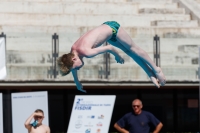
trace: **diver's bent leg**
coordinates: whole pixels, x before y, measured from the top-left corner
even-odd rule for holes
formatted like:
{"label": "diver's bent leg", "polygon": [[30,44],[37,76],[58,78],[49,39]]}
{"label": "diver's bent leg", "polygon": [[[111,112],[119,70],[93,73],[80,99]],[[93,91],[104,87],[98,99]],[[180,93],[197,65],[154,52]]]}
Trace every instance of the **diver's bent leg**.
{"label": "diver's bent leg", "polygon": [[152,82],[153,82],[156,87],[160,88],[160,84],[159,86],[156,76],[152,70],[144,61],[139,58],[138,58],[133,54],[129,53],[125,53],[128,55],[143,69],[146,73]]}
{"label": "diver's bent leg", "polygon": [[116,47],[120,49],[130,57],[141,67],[142,67],[142,68],[146,73],[150,79],[154,84],[155,86],[159,88],[160,87],[156,78],[156,76],[150,67],[142,60],[135,55],[133,54],[125,48],[122,44],[117,41],[118,42],[110,42],[109,40],[109,43]]}
{"label": "diver's bent leg", "polygon": [[117,34],[117,38],[116,38],[119,43],[121,44],[134,55],[134,60],[137,60],[138,58],[142,60],[147,64],[148,64],[153,71],[156,76],[161,84],[161,85],[165,85],[166,79],[161,69],[162,68],[157,67],[155,64],[145,51],[135,44],[131,38],[122,27],[120,27]]}

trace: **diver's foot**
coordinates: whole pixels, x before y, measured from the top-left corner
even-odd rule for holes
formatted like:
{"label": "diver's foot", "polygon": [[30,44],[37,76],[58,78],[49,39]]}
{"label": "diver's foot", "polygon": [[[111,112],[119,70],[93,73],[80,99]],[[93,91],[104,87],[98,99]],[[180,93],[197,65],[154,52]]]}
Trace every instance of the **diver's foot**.
{"label": "diver's foot", "polygon": [[158,79],[160,84],[162,85],[160,86],[164,86],[166,82],[166,79],[160,67],[158,67],[158,70],[160,70],[156,73],[155,74],[157,78]]}
{"label": "diver's foot", "polygon": [[157,88],[160,88],[160,86],[158,82],[158,79],[156,77],[152,76],[151,75],[150,79]]}

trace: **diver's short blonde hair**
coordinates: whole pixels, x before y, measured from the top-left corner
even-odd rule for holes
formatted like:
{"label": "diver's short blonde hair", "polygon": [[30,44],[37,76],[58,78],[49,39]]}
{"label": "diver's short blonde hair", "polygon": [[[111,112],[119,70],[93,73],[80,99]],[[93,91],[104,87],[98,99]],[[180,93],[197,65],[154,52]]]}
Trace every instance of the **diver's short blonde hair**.
{"label": "diver's short blonde hair", "polygon": [[57,63],[60,70],[61,75],[64,76],[70,73],[70,69],[72,68],[73,64],[72,57],[73,59],[74,55],[73,53],[67,53],[69,54],[65,54],[58,58]]}

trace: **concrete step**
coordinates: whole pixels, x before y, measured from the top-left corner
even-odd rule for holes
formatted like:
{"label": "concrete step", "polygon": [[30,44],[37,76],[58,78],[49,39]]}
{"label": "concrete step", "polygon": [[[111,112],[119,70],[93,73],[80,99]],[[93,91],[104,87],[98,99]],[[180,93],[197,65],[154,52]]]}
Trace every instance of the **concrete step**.
{"label": "concrete step", "polygon": [[48,78],[48,71],[50,67],[51,66],[39,65],[41,66],[37,65],[34,65],[30,66],[26,65],[22,66],[23,65],[18,66],[20,65],[7,65],[7,75],[6,80],[21,80],[19,81],[24,80],[47,80]]}
{"label": "concrete step", "polygon": [[[19,65],[25,65],[29,66],[34,65],[32,66],[42,65],[46,65],[44,66],[50,65],[51,67],[52,63],[52,51],[39,51],[41,50],[35,51],[28,51],[30,50],[25,51],[21,51],[7,50],[7,64],[12,65],[16,64]],[[90,65],[97,64],[102,64],[103,62],[103,54],[102,54],[95,56],[95,58],[84,58],[84,62],[87,64],[92,64]],[[60,56],[64,54],[69,53],[69,51],[60,51],[59,53],[59,57]],[[115,64],[116,62],[113,55],[112,57]]]}
{"label": "concrete step", "polygon": [[[52,56],[51,52],[46,52],[30,51],[32,52],[26,51],[6,51],[8,52],[7,57],[7,64],[10,65],[14,65],[16,64],[25,66],[34,65],[32,66],[42,65],[46,65],[44,66],[50,65],[51,67]],[[162,65],[172,65],[172,66],[176,65],[189,66],[198,65],[198,63],[194,63],[193,60],[194,59],[198,59],[198,50],[193,50],[190,52],[173,51],[166,53],[168,52],[163,51],[164,46],[160,46],[162,47],[160,56]],[[90,64],[92,65],[97,64],[103,64],[103,54],[101,54],[92,58],[84,58],[85,65]],[[125,62],[125,64],[129,64],[136,65],[132,58],[131,58],[124,53],[122,52],[120,52],[120,55],[124,58]],[[143,50],[144,50],[148,53],[149,57],[153,60],[153,53],[151,52],[147,52],[145,47]],[[113,55],[111,55],[111,64],[117,64]],[[66,52],[61,52],[60,51],[59,56],[69,52],[64,51]],[[174,46],[176,50],[177,47],[178,46]],[[196,48],[194,47],[194,45],[190,47]],[[196,47],[199,47],[199,45],[196,45]],[[120,51],[119,49],[117,50]]]}
{"label": "concrete step", "polygon": [[49,14],[47,15],[54,14],[80,14],[87,14],[91,15],[98,14],[118,14],[116,15],[124,14],[122,15],[129,14],[138,14],[138,4],[134,3],[116,3],[118,2],[112,3],[107,3],[103,2],[99,3],[95,2],[90,3],[72,2],[10,2],[0,1],[0,13],[25,13],[32,14],[30,13],[37,14]]}
{"label": "concrete step", "polygon": [[190,20],[190,15],[182,15],[173,14],[175,15],[167,14],[160,14],[154,15],[156,14],[144,15],[89,15],[91,16],[85,15],[57,15],[37,14],[6,14],[0,13],[0,25],[8,25],[10,26],[14,25],[25,26],[56,26],[97,26],[108,20],[113,20],[117,21],[122,25],[126,27],[131,26],[137,26],[141,27],[146,26],[151,26],[151,21],[160,20]]}
{"label": "concrete step", "polygon": [[[9,37],[11,36],[7,35],[7,50],[24,51],[38,51],[38,49],[41,51],[50,51],[51,53],[52,40],[52,36],[43,34],[45,35],[40,34],[39,36],[27,36],[29,35],[23,36],[19,36]],[[169,52],[174,50],[177,51],[179,50],[177,49],[175,49],[174,46],[185,44],[199,44],[200,39],[198,37],[196,38],[189,38],[181,37],[181,36],[178,38],[164,38],[158,34],[160,36],[161,40],[161,45],[163,45],[164,49],[162,49],[166,52]],[[61,49],[61,51],[66,51],[66,52],[70,51],[70,49],[73,43],[80,37],[78,34],[75,36],[68,35],[64,34],[58,34],[59,36],[59,49]],[[153,48],[152,50],[153,44],[153,35],[152,37],[140,35],[139,37],[139,35],[135,38],[133,38],[134,42],[144,49],[146,49],[147,52],[153,52]]]}
{"label": "concrete step", "polygon": [[163,38],[168,38],[168,39],[172,38],[176,39],[180,38],[180,39],[184,38],[188,39],[189,38],[200,38],[200,27],[178,27],[180,26],[174,27],[164,27],[166,26],[160,27],[155,27],[157,26],[149,28],[147,27],[138,27],[140,28],[134,27],[130,28],[126,28],[126,31],[130,34],[132,38],[140,38],[145,37],[147,38],[154,37],[156,34]]}
{"label": "concrete step", "polygon": [[145,3],[149,3],[147,4],[152,3],[173,3],[173,1],[171,0],[127,0],[130,2]]}
{"label": "concrete step", "polygon": [[[56,2],[85,2],[83,3],[88,2],[122,2],[123,3],[128,1],[126,0],[8,0],[6,1],[13,2],[53,2],[51,1]],[[0,1],[4,1],[5,0],[0,0]]]}
{"label": "concrete step", "polygon": [[139,9],[139,14],[185,14],[185,9],[181,8],[177,8],[173,9],[168,8],[164,9],[166,8],[161,9],[157,8],[141,8],[143,9]]}
{"label": "concrete step", "polygon": [[[111,65],[112,68],[111,71],[110,79],[112,80],[116,79],[121,80],[119,79],[128,80],[133,80],[131,79],[138,80],[148,80],[148,78],[145,72],[138,66],[126,65],[116,66],[116,67]],[[194,80],[198,80],[197,75],[196,77],[196,73],[197,69],[196,66],[184,66],[182,67],[181,65],[175,66],[171,66],[171,68],[168,64],[167,66],[162,66],[163,73],[165,74],[167,80],[189,80],[187,79]],[[187,70],[187,74],[185,73]]]}
{"label": "concrete step", "polygon": [[189,13],[191,13],[195,15],[196,16],[195,19],[199,19],[200,17],[200,12],[199,14],[200,10],[200,5],[198,4],[199,3],[193,0],[181,0],[179,1],[182,6],[189,10]]}
{"label": "concrete step", "polygon": [[173,66],[169,67],[171,66],[166,67],[168,66],[163,66],[162,69],[167,79],[172,81],[175,80],[182,81],[180,80],[185,80],[198,81],[197,74],[196,76],[197,68],[199,67],[195,66],[184,66],[178,65],[180,66]]}
{"label": "concrete step", "polygon": [[[2,26],[0,29],[0,33],[3,32],[7,35],[7,40],[8,38],[12,39],[19,38],[19,39],[24,38],[38,38],[43,37],[51,39],[51,36],[55,33],[56,33],[60,36],[62,36],[68,38],[72,38],[76,39],[88,31],[94,28],[95,28],[95,26],[91,26],[87,27],[87,26],[82,27],[78,26],[29,26]],[[186,27],[188,28],[182,27],[159,27],[155,26],[149,27],[125,27],[122,25],[123,27],[129,35],[133,38],[144,38],[142,37],[149,38],[153,38],[157,33],[160,37],[165,38],[200,38],[200,27]]]}
{"label": "concrete step", "polygon": [[191,27],[198,27],[199,25],[198,26],[198,21],[196,20],[191,20],[189,21],[152,21],[151,24],[152,26],[165,27],[184,27],[182,28]]}
{"label": "concrete step", "polygon": [[[160,38],[160,42],[161,52],[164,53],[169,54],[178,52],[181,53],[186,53],[186,51],[180,51],[180,47],[185,46],[191,46],[191,48],[199,46],[199,43],[200,39],[196,38],[198,39],[189,38],[191,39],[186,38],[188,39],[181,38],[175,39],[164,38]],[[134,42],[147,52],[149,53],[153,53],[153,38],[132,38]],[[25,51],[29,51],[44,52],[48,51],[51,52],[51,43],[46,42],[48,43],[43,42],[43,43],[38,42],[34,42],[31,44],[38,43],[37,45],[34,45],[31,47],[35,46],[36,48],[32,50],[26,49],[23,50],[19,49],[15,48],[17,49],[12,48],[12,50]],[[60,52],[69,52],[71,47],[73,44],[74,43],[66,39],[62,39],[62,42],[61,39],[59,45]],[[196,50],[191,50],[191,57],[192,56],[198,56],[198,48],[194,49]],[[21,43],[21,45],[19,43],[18,46],[25,46],[24,47],[28,45],[29,44],[23,43],[25,44]],[[190,52],[188,51],[187,50],[187,54],[190,55]],[[193,51],[197,50],[196,51],[196,52]],[[40,50],[37,50],[38,49]]]}
{"label": "concrete step", "polygon": [[[135,2],[140,3],[172,3],[172,0],[142,0],[144,1],[138,0],[53,0],[53,2],[85,2],[83,3],[92,2],[107,2],[105,3],[110,2],[125,3],[130,3],[134,2],[135,4]],[[6,1],[13,2],[52,2],[52,0],[8,0]],[[4,1],[5,0],[0,0],[0,1]]]}
{"label": "concrete step", "polygon": [[[48,75],[49,67],[51,66],[39,65],[29,65],[31,66],[24,65],[26,66],[20,65],[8,65],[7,68],[8,74],[6,80],[51,80],[49,73]],[[142,81],[149,81],[149,80],[145,72],[137,65],[125,64],[121,65],[115,64],[117,65],[111,65],[111,71],[109,76],[109,80],[114,81],[120,80],[127,81],[135,81],[139,80]],[[198,66],[189,66],[175,65],[173,66],[169,65],[165,65],[167,66],[162,66],[162,69],[168,81],[177,80],[193,80],[198,81],[197,75],[196,74]],[[103,80],[105,80],[100,78],[100,69],[101,65],[86,65],[81,69],[79,70],[78,75],[80,81]],[[72,73],[68,75],[63,77],[64,76],[58,75],[56,81],[63,80],[73,81]]]}
{"label": "concrete step", "polygon": [[[165,66],[170,65],[172,66],[181,65],[181,67],[188,66],[193,66],[192,61],[192,59],[197,58],[198,58],[198,50],[200,38],[195,39],[181,38],[178,39],[160,38],[161,58],[161,66]],[[32,45],[38,48],[35,49],[38,51],[33,51],[30,47],[25,44],[21,43],[20,45],[18,44],[14,44],[17,45],[19,49],[11,50],[7,50],[7,64],[10,64],[11,66],[15,66],[15,64],[20,65],[20,64],[24,66],[40,66],[42,65],[47,66],[51,61],[52,56],[51,55],[51,50],[48,51],[48,46],[44,47],[43,49],[47,51],[45,51],[41,50],[42,44],[42,43],[33,42],[33,44],[38,44],[36,45]],[[147,52],[151,59],[153,60],[153,43],[152,38],[133,38],[134,42]],[[85,63],[85,65],[90,64],[102,64],[102,55],[99,55],[91,59],[84,59]],[[121,55],[122,55],[125,60],[125,64],[133,65],[134,66],[138,66],[134,63],[132,59],[119,50]],[[69,52],[69,49],[67,49],[66,40],[62,40],[65,42],[59,44],[66,49],[60,49],[60,55],[64,54]],[[111,63],[115,66],[116,63],[113,56],[111,54]],[[27,47],[26,51],[21,50],[20,48],[24,48],[22,47]],[[7,44],[7,46],[9,45],[11,44]]]}
{"label": "concrete step", "polygon": [[[163,8],[167,9],[171,9],[176,10],[174,9],[178,8],[177,3],[168,4],[162,3],[154,3],[150,4],[140,3],[119,3],[117,2],[113,3],[108,3],[98,2],[100,3],[94,2],[84,2],[86,3],[78,2],[50,2],[37,2],[11,1],[0,1],[0,13],[35,13],[54,14],[137,14],[138,12],[138,8],[142,10],[144,10],[144,8],[150,8],[163,9]],[[114,10],[117,9],[119,10]]]}
{"label": "concrete step", "polygon": [[178,4],[176,3],[138,3],[137,2],[139,9],[150,8],[163,9],[163,8],[166,9],[177,9],[178,8]]}
{"label": "concrete step", "polygon": [[[48,53],[45,55],[51,54],[52,45],[51,41],[41,42],[40,39],[36,40],[32,39],[34,40],[28,39],[30,40],[28,44],[27,42],[29,41],[23,41],[19,42],[15,40],[7,39],[7,44],[6,46],[8,51],[10,51],[16,55],[22,55],[23,52],[26,53],[30,54],[30,56],[33,54],[40,55],[38,54],[42,55],[42,53]],[[183,55],[191,57],[198,57],[198,48],[196,48],[196,53],[194,49],[192,53],[185,51],[179,50],[184,46],[188,46],[192,47],[189,49],[192,49],[195,45],[196,47],[200,45],[199,43],[200,39],[198,38],[194,39],[194,38],[187,39],[189,38],[181,38],[177,39],[167,38],[160,38],[160,49],[161,53],[170,55],[174,55],[171,53],[177,53],[182,56]],[[153,38],[132,38],[136,45],[145,50],[148,54],[152,54],[153,52]],[[63,38],[62,40],[59,40],[59,51],[62,53],[66,53],[70,52],[70,49],[74,42],[72,42],[68,39]],[[28,57],[28,55],[24,55],[21,57]],[[122,53],[123,53],[120,49],[118,50]]]}
{"label": "concrete step", "polygon": [[7,59],[7,64],[27,64],[25,65],[29,66],[29,64],[34,66],[34,64],[37,65],[44,65],[46,66],[51,65],[52,59],[52,54],[51,50],[47,51],[49,50],[43,51],[45,50],[40,50],[40,47],[38,47],[38,51],[31,50],[27,48],[27,50],[26,51],[16,50],[8,50],[7,48],[7,54],[6,52],[7,56],[6,55]]}
{"label": "concrete step", "polygon": [[[8,65],[7,69],[8,71],[8,75],[6,79],[7,80],[40,80],[38,79],[46,80],[50,79],[50,74],[49,76],[48,71],[50,66],[40,65],[37,66],[33,65],[29,66],[25,65],[26,66],[18,65]],[[115,65],[113,68],[111,65],[112,71],[112,72],[110,76],[111,79],[115,79],[122,78],[123,80],[132,79],[137,79],[148,80],[146,75],[140,67],[136,66],[128,65],[130,66],[124,65]],[[80,71],[79,69],[78,76],[80,81],[89,80],[101,80],[100,75],[101,71],[100,69],[101,65],[85,65]],[[58,76],[56,80],[69,80],[73,81],[72,73],[68,75],[63,77],[64,76],[58,75]],[[123,73],[127,73],[125,72],[129,72],[129,74],[125,75],[120,74]]]}

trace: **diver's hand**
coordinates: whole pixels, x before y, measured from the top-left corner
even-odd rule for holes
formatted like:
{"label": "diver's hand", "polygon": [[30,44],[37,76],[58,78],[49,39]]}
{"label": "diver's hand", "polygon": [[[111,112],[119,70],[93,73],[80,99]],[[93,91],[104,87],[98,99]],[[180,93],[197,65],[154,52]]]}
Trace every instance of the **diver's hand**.
{"label": "diver's hand", "polygon": [[83,92],[86,93],[86,90],[83,90],[83,87],[81,83],[79,82],[77,82],[76,85],[78,90]]}
{"label": "diver's hand", "polygon": [[116,58],[115,59],[117,63],[124,64],[124,59],[119,55],[114,57]]}

